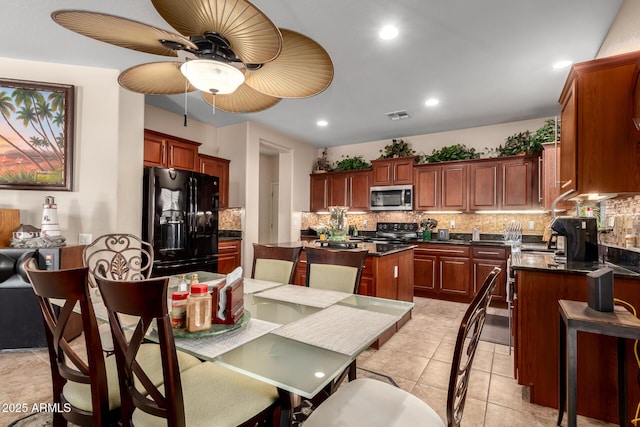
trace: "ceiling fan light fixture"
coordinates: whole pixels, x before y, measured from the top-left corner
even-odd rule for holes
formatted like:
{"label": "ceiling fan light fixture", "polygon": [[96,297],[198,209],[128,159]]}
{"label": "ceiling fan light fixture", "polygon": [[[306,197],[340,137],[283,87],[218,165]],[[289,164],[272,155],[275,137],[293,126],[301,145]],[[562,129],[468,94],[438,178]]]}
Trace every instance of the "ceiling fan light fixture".
{"label": "ceiling fan light fixture", "polygon": [[229,64],[218,61],[207,59],[194,59],[186,62],[180,66],[180,71],[194,87],[204,92],[219,94],[229,94],[234,92],[244,81],[244,74],[237,68]]}

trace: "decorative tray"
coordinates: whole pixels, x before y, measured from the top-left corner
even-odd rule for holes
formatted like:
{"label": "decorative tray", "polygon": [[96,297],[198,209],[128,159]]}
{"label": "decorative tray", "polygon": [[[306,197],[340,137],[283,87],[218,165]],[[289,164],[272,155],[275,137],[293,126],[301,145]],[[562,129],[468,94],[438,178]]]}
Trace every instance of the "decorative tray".
{"label": "decorative tray", "polygon": [[209,329],[195,332],[189,332],[184,328],[172,329],[175,338],[197,338],[217,335],[229,332],[237,329],[247,324],[251,317],[250,312],[246,309],[240,319],[236,324],[213,324]]}

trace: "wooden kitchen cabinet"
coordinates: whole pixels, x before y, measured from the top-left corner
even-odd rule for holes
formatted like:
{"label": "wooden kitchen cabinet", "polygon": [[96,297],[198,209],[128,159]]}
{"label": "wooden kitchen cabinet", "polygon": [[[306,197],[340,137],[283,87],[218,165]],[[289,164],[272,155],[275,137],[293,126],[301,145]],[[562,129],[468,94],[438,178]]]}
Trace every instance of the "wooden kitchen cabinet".
{"label": "wooden kitchen cabinet", "polygon": [[472,248],[473,267],[472,276],[472,296],[474,296],[480,288],[488,275],[496,266],[502,269],[496,280],[496,285],[492,294],[492,305],[502,306],[506,307],[507,264],[507,259],[510,253],[510,248],[486,246]]}
{"label": "wooden kitchen cabinet", "polygon": [[469,210],[494,210],[499,209],[499,174],[501,174],[501,163],[496,161],[489,162],[474,162],[469,164]]}
{"label": "wooden kitchen cabinet", "polygon": [[314,212],[319,211],[328,211],[329,193],[329,175],[326,173],[321,173],[319,174],[310,174],[310,211]]}
{"label": "wooden kitchen cabinet", "polygon": [[500,209],[525,210],[540,207],[539,190],[538,157],[527,157],[519,156],[519,158],[501,161],[502,173],[502,191]]}
{"label": "wooden kitchen cabinet", "polygon": [[467,190],[466,173],[467,167],[464,163],[444,164],[426,164],[414,166],[414,210],[461,210],[463,211],[467,209]]}
{"label": "wooden kitchen cabinet", "polygon": [[341,172],[329,174],[328,181],[328,196],[329,202],[328,206],[346,206],[353,210],[368,211],[370,207],[370,203],[369,196],[371,184],[371,170],[365,170],[363,171]]}
{"label": "wooden kitchen cabinet", "polygon": [[228,274],[241,265],[241,252],[242,240],[238,239],[239,240],[227,240],[219,241],[218,246],[218,273],[223,274]]}
{"label": "wooden kitchen cabinet", "polygon": [[144,166],[156,166],[194,171],[199,171],[198,166],[198,148],[201,144],[176,137],[145,129],[144,134]]}
{"label": "wooden kitchen cabinet", "polygon": [[470,247],[462,245],[418,243],[414,253],[414,296],[431,297],[456,301],[468,302],[471,296],[470,267]]}
{"label": "wooden kitchen cabinet", "polygon": [[560,160],[560,179],[561,193],[572,191],[569,197],[590,193],[608,194],[640,191],[640,132],[634,125],[634,93],[639,73],[640,52],[635,52],[602,58],[573,65],[560,96],[559,101],[562,106],[561,120],[562,126]]}
{"label": "wooden kitchen cabinet", "polygon": [[371,161],[373,168],[373,177],[372,186],[399,185],[409,185],[413,184],[413,169],[415,161],[415,157],[402,157],[404,158],[388,159],[381,159]]}
{"label": "wooden kitchen cabinet", "polygon": [[[560,145],[556,143],[552,142],[543,144],[541,168],[542,192],[541,199],[542,207],[546,210],[551,210],[553,202],[561,193],[559,170],[559,161]],[[556,205],[556,210],[566,210],[574,207],[573,203],[566,201],[559,201]]]}
{"label": "wooden kitchen cabinet", "polygon": [[[529,388],[530,402],[556,409],[558,404],[559,316],[558,300],[562,299],[586,302],[588,298],[585,273],[547,270],[532,270],[523,268],[515,271],[516,280],[517,304],[514,313],[515,330],[514,341],[514,361],[518,383]],[[618,424],[617,375],[617,338],[609,336],[579,332],[577,358],[577,410],[578,414]],[[631,417],[640,399],[640,387],[637,380],[638,366],[634,356],[633,340],[625,340],[627,405]],[[614,297],[624,300],[636,307],[640,307],[640,288],[638,279],[614,275]],[[631,425],[628,419],[623,425]]]}
{"label": "wooden kitchen cabinet", "polygon": [[199,172],[218,177],[220,179],[219,186],[220,190],[219,199],[219,208],[229,208],[229,170],[230,160],[202,154],[199,154],[198,158],[199,164]]}

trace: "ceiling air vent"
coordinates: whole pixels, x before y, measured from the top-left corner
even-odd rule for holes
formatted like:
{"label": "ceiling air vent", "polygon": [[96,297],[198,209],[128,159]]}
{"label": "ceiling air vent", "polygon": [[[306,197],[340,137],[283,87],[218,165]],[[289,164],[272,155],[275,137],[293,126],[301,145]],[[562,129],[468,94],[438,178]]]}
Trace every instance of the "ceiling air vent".
{"label": "ceiling air vent", "polygon": [[410,116],[407,112],[406,110],[400,110],[392,112],[386,113],[385,112],[385,116],[386,116],[391,120],[397,120],[410,118]]}

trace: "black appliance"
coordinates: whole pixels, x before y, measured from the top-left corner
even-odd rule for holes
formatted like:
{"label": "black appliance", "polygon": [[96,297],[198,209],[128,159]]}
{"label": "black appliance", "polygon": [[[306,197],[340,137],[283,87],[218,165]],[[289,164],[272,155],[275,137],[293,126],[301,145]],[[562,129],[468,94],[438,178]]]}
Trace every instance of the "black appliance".
{"label": "black appliance", "polygon": [[218,219],[219,197],[219,177],[183,170],[154,167],[145,167],[144,172],[143,197],[143,216],[142,238],[152,244],[154,251],[153,277],[200,271],[218,272]]}
{"label": "black appliance", "polygon": [[567,263],[578,262],[592,262],[598,260],[597,222],[595,218],[581,217],[556,217],[551,223],[550,228],[561,236],[565,236],[565,246],[564,250],[567,259]]}
{"label": "black appliance", "polygon": [[376,229],[375,240],[379,240],[391,243],[404,243],[408,241],[415,240],[418,238],[418,223],[407,223],[385,222],[378,222],[376,225]]}
{"label": "black appliance", "polygon": [[30,258],[36,258],[38,262],[38,268],[45,270],[52,270],[59,269],[60,248],[52,248],[33,249],[29,248],[0,248],[0,350],[11,350],[47,347],[47,344],[41,310],[37,299],[23,267],[24,262]]}

